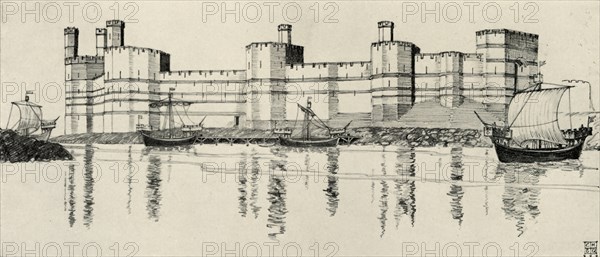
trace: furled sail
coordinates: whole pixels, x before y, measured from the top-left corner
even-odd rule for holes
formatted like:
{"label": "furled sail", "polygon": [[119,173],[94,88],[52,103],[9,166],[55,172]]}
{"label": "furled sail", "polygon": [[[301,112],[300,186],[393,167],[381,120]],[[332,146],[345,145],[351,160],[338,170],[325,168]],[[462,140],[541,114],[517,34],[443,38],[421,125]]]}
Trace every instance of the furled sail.
{"label": "furled sail", "polygon": [[516,94],[513,98],[509,106],[508,115],[508,119],[512,133],[512,137],[513,141],[519,144],[527,140],[542,140],[559,144],[566,144],[563,134],[560,129],[558,123],[558,107],[562,96],[569,87],[563,87],[559,88],[552,88],[521,92]]}
{"label": "furled sail", "polygon": [[24,101],[22,102],[12,102],[19,109],[20,113],[20,118],[16,126],[16,131],[21,131],[25,130],[29,133],[35,132],[40,128],[42,115],[41,106],[28,102]]}

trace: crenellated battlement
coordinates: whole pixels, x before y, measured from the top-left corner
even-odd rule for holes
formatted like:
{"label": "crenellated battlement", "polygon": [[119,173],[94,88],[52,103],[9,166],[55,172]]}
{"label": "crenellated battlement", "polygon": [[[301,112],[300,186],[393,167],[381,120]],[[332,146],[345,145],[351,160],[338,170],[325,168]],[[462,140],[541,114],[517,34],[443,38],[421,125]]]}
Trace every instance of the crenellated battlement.
{"label": "crenellated battlement", "polygon": [[[253,48],[271,47],[280,48],[285,48],[289,45],[287,43],[271,42],[253,42],[245,47],[247,50]],[[293,45],[290,47],[301,47],[299,46]]]}
{"label": "crenellated battlement", "polygon": [[390,21],[382,21],[378,22],[378,28],[383,28],[385,27],[394,28],[394,22]]}
{"label": "crenellated battlement", "polygon": [[278,31],[291,31],[292,29],[292,25],[288,24],[281,24],[279,25],[278,26]]}
{"label": "crenellated battlement", "polygon": [[65,35],[70,34],[77,34],[79,33],[79,29],[76,27],[67,27],[64,29],[64,33]]}
{"label": "crenellated battlement", "polygon": [[107,20],[106,22],[106,26],[109,27],[124,27],[125,24],[124,21],[118,20]]}
{"label": "crenellated battlement", "polygon": [[165,51],[149,48],[144,47],[128,46],[112,46],[104,49],[105,53],[108,53],[114,51],[121,51],[125,50],[132,51],[138,51],[142,53],[148,52],[152,54],[161,54],[170,55],[169,53],[163,52]]}
{"label": "crenellated battlement", "polygon": [[74,64],[93,64],[104,63],[104,56],[95,56],[83,55],[85,56],[80,56],[65,58],[65,65]]}
{"label": "crenellated battlement", "polygon": [[498,34],[503,34],[511,36],[515,36],[519,37],[523,39],[537,40],[539,37],[539,35],[531,33],[506,29],[484,29],[486,30],[481,30],[476,32],[476,36],[481,36],[493,34],[493,35]]}
{"label": "crenellated battlement", "polygon": [[477,59],[482,60],[483,56],[483,54],[479,53],[466,53],[455,51],[443,51],[445,52],[435,53],[420,53],[415,55],[416,62],[417,61],[427,58],[434,59],[437,57],[446,57],[444,56],[453,57],[457,57],[462,56],[464,60],[465,59]]}
{"label": "crenellated battlement", "polygon": [[382,46],[386,46],[390,45],[394,46],[398,45],[399,46],[407,46],[409,47],[416,46],[414,43],[405,41],[381,41],[379,42],[373,42],[371,45],[371,47]]}
{"label": "crenellated battlement", "polygon": [[464,56],[465,59],[470,58],[475,58],[481,60],[482,60],[483,56],[483,54],[479,53],[465,53]]}
{"label": "crenellated battlement", "polygon": [[329,65],[336,65],[340,67],[352,67],[355,65],[359,65],[362,67],[367,66],[372,62],[368,61],[357,61],[353,62],[318,62],[310,63],[294,64],[290,65],[289,64],[290,68],[299,67],[303,68],[308,67],[314,67],[312,68],[318,67],[316,68],[323,66],[323,68],[326,68],[328,64]]}
{"label": "crenellated battlement", "polygon": [[106,35],[107,33],[107,29],[105,28],[96,28],[96,35]]}
{"label": "crenellated battlement", "polygon": [[244,81],[246,78],[246,70],[177,70],[173,71],[161,71],[159,79],[166,81],[176,80],[187,81],[185,80],[192,81]]}

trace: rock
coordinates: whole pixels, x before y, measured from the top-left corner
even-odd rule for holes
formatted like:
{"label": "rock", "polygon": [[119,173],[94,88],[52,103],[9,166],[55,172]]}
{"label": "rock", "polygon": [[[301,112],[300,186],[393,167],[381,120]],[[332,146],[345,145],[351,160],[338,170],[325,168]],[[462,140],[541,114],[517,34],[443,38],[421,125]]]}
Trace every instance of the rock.
{"label": "rock", "polygon": [[42,141],[37,140],[33,138],[19,135],[15,132],[11,130],[2,130],[0,133],[0,161],[17,162],[40,161],[71,160],[73,159],[72,155],[61,145],[59,144]]}

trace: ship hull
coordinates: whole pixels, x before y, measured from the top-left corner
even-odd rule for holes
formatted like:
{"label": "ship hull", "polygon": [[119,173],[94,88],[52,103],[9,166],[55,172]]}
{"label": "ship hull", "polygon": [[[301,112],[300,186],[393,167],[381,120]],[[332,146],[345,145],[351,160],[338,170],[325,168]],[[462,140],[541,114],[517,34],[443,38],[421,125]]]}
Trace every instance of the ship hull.
{"label": "ship hull", "polygon": [[52,130],[48,130],[44,132],[42,132],[41,134],[35,135],[31,135],[36,139],[42,141],[48,141],[51,135]]}
{"label": "ship hull", "polygon": [[509,163],[522,163],[545,162],[560,161],[570,159],[577,159],[580,157],[584,144],[584,140],[575,145],[563,148],[543,149],[529,149],[508,147],[500,144],[494,143],[496,153],[500,162]]}
{"label": "ship hull", "polygon": [[143,132],[141,132],[145,146],[167,147],[184,146],[193,145],[196,141],[197,137],[196,136],[181,138],[159,138],[153,137]]}
{"label": "ship hull", "polygon": [[339,142],[339,138],[314,139],[309,140],[297,139],[286,138],[280,137],[279,139],[280,145],[284,146],[295,147],[332,147],[337,146],[338,142]]}

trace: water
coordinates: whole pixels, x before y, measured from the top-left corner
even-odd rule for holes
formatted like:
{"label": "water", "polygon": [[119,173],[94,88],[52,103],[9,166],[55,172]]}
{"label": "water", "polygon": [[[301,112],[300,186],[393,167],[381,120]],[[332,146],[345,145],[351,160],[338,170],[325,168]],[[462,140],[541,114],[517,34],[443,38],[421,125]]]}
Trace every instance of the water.
{"label": "water", "polygon": [[276,255],[301,253],[308,256],[389,255],[435,252],[439,255],[456,255],[457,251],[467,257],[471,248],[476,256],[487,254],[494,256],[498,249],[502,255],[566,256],[583,254],[583,241],[599,240],[599,195],[598,152],[584,152],[580,160],[541,164],[499,164],[492,149],[452,147],[438,148],[406,148],[371,146],[355,146],[312,150],[236,145],[205,145],[170,151],[133,146],[97,145],[69,145],[76,162],[2,164],[1,213],[1,236],[3,242],[25,242],[28,246],[41,241],[41,252],[49,242],[78,242],[80,247],[92,243],[100,246],[103,255],[197,255],[208,254],[268,255],[270,250]]}

